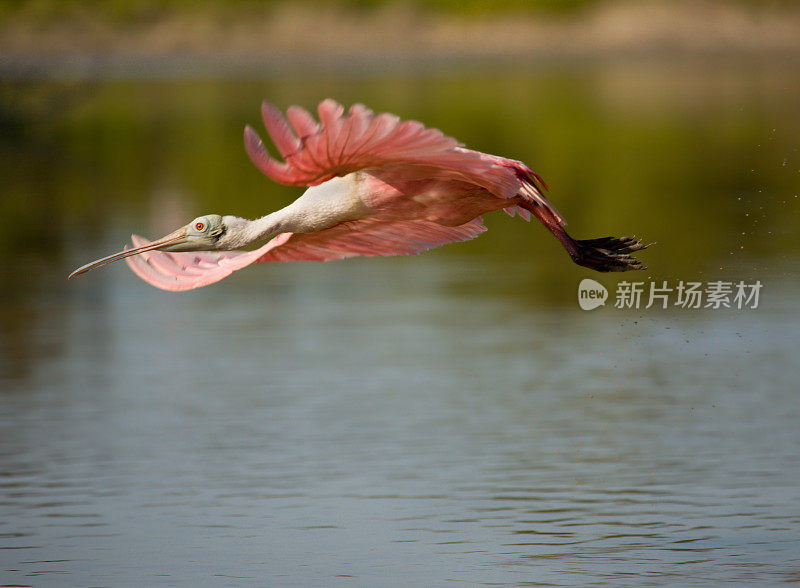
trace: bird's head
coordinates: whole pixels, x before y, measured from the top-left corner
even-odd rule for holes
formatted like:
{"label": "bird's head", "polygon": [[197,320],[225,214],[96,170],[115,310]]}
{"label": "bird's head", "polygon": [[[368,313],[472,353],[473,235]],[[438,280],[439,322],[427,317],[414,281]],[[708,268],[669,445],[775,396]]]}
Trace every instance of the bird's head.
{"label": "bird's head", "polygon": [[228,229],[242,219],[234,217],[225,217],[215,214],[208,214],[196,218],[186,225],[171,233],[144,246],[124,250],[94,261],[75,270],[68,278],[71,278],[112,262],[148,251],[158,250],[172,252],[211,251],[229,248],[226,240]]}

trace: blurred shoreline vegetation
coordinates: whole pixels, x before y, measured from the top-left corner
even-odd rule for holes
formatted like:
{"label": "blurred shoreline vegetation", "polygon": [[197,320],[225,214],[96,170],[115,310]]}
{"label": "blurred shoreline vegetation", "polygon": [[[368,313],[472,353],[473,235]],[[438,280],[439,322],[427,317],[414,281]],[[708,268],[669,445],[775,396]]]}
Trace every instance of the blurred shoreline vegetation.
{"label": "blurred shoreline vegetation", "polygon": [[241,2],[182,0],[0,0],[0,75],[62,75],[76,69],[75,60],[83,58],[96,64],[123,60],[115,72],[140,74],[164,66],[164,60],[178,59],[170,74],[191,69],[190,65],[237,71],[247,68],[281,68],[303,60],[332,66],[372,64],[376,67],[442,62],[531,58],[690,54],[695,55],[754,54],[782,58],[800,55],[800,3],[789,0],[508,0],[499,3],[486,0],[346,0],[328,3],[317,0],[246,0]]}
{"label": "blurred shoreline vegetation", "polygon": [[[78,14],[93,13],[104,18],[125,22],[149,21],[163,13],[207,13],[251,16],[284,5],[302,5],[318,8],[332,5],[343,11],[361,12],[379,10],[398,5],[420,12],[483,16],[507,13],[557,15],[568,15],[577,13],[588,8],[611,4],[633,4],[635,0],[395,0],[337,0],[330,2],[319,0],[241,0],[234,2],[226,0],[0,0],[0,12],[3,16],[22,15],[32,19],[45,20]],[[768,9],[786,9],[796,4],[795,0],[649,0],[648,4],[677,4],[703,6],[723,4],[750,10]]]}
{"label": "blurred shoreline vegetation", "polygon": [[[203,13],[253,16],[286,4],[320,7],[335,5],[339,10],[355,12],[374,11],[398,5],[420,12],[483,16],[506,13],[533,13],[557,15],[572,14],[587,7],[609,2],[613,0],[506,0],[502,2],[487,0],[337,0],[333,3],[320,0],[242,0],[234,3],[227,0],[38,0],[0,0],[0,14],[5,16],[20,15],[41,21],[68,16],[92,13],[107,19],[121,23],[146,22],[166,13]],[[759,4],[764,0],[736,0],[745,5]]]}

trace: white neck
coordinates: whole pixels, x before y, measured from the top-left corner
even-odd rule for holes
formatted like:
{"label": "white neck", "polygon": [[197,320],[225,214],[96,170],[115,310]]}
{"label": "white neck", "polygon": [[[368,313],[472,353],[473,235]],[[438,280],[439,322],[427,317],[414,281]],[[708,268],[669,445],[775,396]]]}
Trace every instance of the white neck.
{"label": "white neck", "polygon": [[285,213],[285,208],[264,216],[258,219],[246,221],[242,234],[242,239],[248,244],[268,240],[281,233],[286,232],[293,232],[290,216]]}
{"label": "white neck", "polygon": [[226,216],[222,218],[227,228],[227,232],[220,239],[216,246],[216,250],[236,250],[257,242],[266,241],[283,232],[291,231],[291,227],[286,229],[287,223],[282,209],[255,220],[251,220],[233,216]]}
{"label": "white neck", "polygon": [[220,248],[229,249],[237,249],[250,244],[270,239],[281,233],[313,233],[336,225],[345,220],[354,220],[365,216],[368,212],[365,206],[353,189],[353,180],[352,175],[341,178],[334,178],[319,185],[308,188],[304,194],[289,206],[255,220],[248,220],[235,217],[225,217],[230,233],[220,244]]}

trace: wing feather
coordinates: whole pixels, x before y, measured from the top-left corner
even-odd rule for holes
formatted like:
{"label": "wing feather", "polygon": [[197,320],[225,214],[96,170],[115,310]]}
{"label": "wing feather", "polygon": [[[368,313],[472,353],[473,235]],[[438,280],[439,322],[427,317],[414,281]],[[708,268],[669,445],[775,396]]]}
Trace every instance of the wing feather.
{"label": "wing feather", "polygon": [[268,247],[258,259],[259,263],[295,260],[304,260],[315,261],[341,259],[357,256],[383,256],[417,254],[423,251],[452,242],[470,240],[486,230],[481,218],[476,218],[468,223],[455,227],[446,227],[430,221],[397,221],[389,222],[369,219],[347,222],[317,233],[307,234],[291,234],[279,247]]}
{"label": "wing feather", "polygon": [[[252,263],[337,260],[358,256],[385,256],[414,254],[452,242],[473,239],[486,230],[480,217],[458,227],[447,227],[428,221],[399,221],[391,222],[368,219],[345,222],[326,230],[308,234],[282,233],[254,251],[196,252],[174,253],[159,251],[150,251],[126,258],[128,265],[140,278],[154,286],[169,291],[183,291],[209,285]],[[131,237],[135,247],[149,244],[148,240],[135,235]]]}
{"label": "wing feather", "polygon": [[287,117],[290,123],[293,127],[298,137],[302,139],[317,134],[320,130],[319,126],[311,114],[300,106],[290,106],[287,110]]}
{"label": "wing feather", "polygon": [[282,114],[276,107],[267,102],[263,102],[261,110],[264,123],[269,135],[276,146],[280,154],[284,158],[298,151],[301,145],[299,141],[290,128]]}
{"label": "wing feather", "polygon": [[[425,166],[440,175],[454,177],[480,186],[496,196],[508,198],[518,195],[532,203],[547,208],[561,224],[565,224],[563,218],[543,194],[547,187],[538,175],[522,162],[465,149],[454,139],[433,128],[428,128],[416,121],[403,121],[394,115],[384,113],[376,115],[362,104],[354,104],[346,114],[343,107],[334,100],[326,99],[318,105],[319,124],[303,107],[292,106],[287,109],[288,124],[277,108],[267,102],[261,107],[265,125],[284,161],[280,162],[272,158],[255,131],[249,125],[245,130],[245,148],[255,165],[270,178],[282,184],[311,186],[365,168],[377,169],[402,165]],[[529,219],[528,211],[511,205],[505,210],[512,216],[517,213]]]}
{"label": "wing feather", "polygon": [[280,163],[272,158],[253,129],[248,126],[245,131],[245,147],[251,158],[259,169],[277,182],[292,185],[316,185],[333,177],[347,174],[360,169],[403,163],[436,166],[461,173],[468,180],[481,185],[498,195],[513,196],[519,188],[519,182],[514,173],[493,161],[482,159],[477,152],[460,149],[457,141],[416,121],[403,121],[397,116],[385,113],[376,115],[361,104],[354,104],[346,114],[344,108],[334,100],[326,99],[318,105],[319,124],[304,108],[293,106],[287,109],[288,124],[275,106],[265,102],[262,111],[267,129],[284,161]]}

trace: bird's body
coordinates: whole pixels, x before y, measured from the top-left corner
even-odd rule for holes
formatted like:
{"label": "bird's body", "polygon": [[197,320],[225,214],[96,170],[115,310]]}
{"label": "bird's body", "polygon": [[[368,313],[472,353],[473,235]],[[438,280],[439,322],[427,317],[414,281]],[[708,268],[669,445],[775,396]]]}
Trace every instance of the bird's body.
{"label": "bird's body", "polygon": [[[386,114],[376,115],[359,104],[352,107],[348,114],[333,99],[319,103],[320,124],[300,107],[290,107],[286,113],[293,130],[275,107],[265,102],[261,108],[265,125],[285,162],[279,163],[268,154],[257,134],[248,126],[245,131],[245,148],[257,167],[269,177],[284,184],[309,186],[303,195],[288,206],[254,221],[231,216],[205,215],[154,243],[133,235],[134,247],[86,265],[72,273],[71,277],[124,257],[137,276],[164,290],[183,291],[213,283],[254,262],[321,261],[357,256],[412,254],[454,241],[470,240],[485,230],[481,215],[500,209],[529,219],[531,213],[556,236],[576,263],[600,271],[624,271],[644,267],[628,254],[646,246],[632,238],[609,238],[575,241],[564,230],[565,221],[543,195],[546,186],[539,176],[521,162],[465,149],[439,131]],[[268,243],[253,251],[241,251],[245,246],[264,241]]]}

